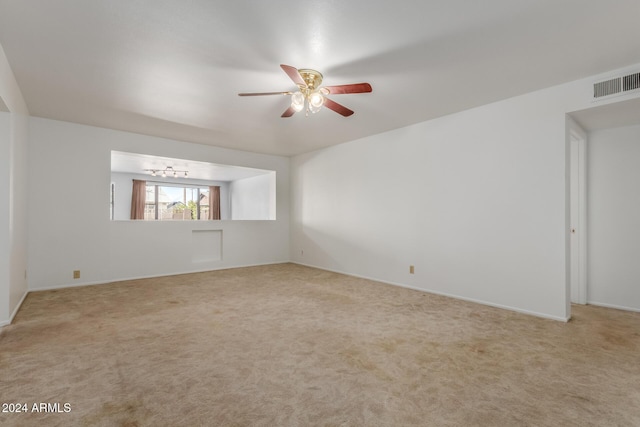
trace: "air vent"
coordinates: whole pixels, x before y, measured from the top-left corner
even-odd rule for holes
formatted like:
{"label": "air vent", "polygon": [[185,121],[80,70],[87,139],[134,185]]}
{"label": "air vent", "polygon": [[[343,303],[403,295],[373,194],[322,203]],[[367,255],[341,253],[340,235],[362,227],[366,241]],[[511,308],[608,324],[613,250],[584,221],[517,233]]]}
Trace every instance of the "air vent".
{"label": "air vent", "polygon": [[599,98],[601,97],[619,93],[621,92],[621,78],[617,78],[594,84],[594,98]]}
{"label": "air vent", "polygon": [[626,75],[628,76],[623,77],[623,91],[627,91],[636,89],[640,88],[640,73],[635,73],[637,74]]}
{"label": "air vent", "polygon": [[629,91],[640,89],[640,72],[596,83],[593,86],[593,98],[595,99],[623,93]]}

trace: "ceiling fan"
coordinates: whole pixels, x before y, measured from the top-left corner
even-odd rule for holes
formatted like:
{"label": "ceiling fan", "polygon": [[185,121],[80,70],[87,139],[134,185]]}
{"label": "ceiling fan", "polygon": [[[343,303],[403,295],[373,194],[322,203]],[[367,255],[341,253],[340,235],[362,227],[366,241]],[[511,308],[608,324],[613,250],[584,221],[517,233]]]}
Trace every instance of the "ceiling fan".
{"label": "ceiling fan", "polygon": [[323,105],[345,117],[352,115],[355,112],[328,98],[327,95],[349,94],[356,93],[365,93],[372,92],[372,86],[368,83],[361,83],[332,86],[326,86],[320,87],[323,77],[321,73],[315,70],[309,69],[298,69],[292,66],[281,64],[280,66],[291,79],[298,87],[298,91],[269,92],[259,93],[238,93],[239,96],[289,95],[291,95],[291,106],[280,116],[284,118],[291,117],[294,113],[302,111],[306,107],[306,114],[319,112]]}

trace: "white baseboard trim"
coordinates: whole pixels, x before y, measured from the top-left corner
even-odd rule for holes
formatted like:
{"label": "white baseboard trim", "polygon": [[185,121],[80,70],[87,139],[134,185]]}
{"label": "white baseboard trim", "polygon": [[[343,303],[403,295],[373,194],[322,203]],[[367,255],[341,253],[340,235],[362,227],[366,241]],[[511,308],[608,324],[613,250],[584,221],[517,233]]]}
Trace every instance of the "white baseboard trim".
{"label": "white baseboard trim", "polygon": [[11,324],[12,323],[14,318],[17,314],[23,303],[29,293],[28,289],[23,295],[12,313],[9,319],[9,324]]}
{"label": "white baseboard trim", "polygon": [[485,301],[442,292],[413,286],[401,283],[388,281],[356,274],[320,267],[295,261],[291,261],[291,263],[326,271],[364,279],[401,287],[418,291],[452,298],[460,300],[479,304],[529,315],[552,320],[564,322],[568,322],[570,317],[555,316],[543,313],[521,309],[520,308],[497,304]]}
{"label": "white baseboard trim", "polygon": [[94,281],[92,282],[86,282],[72,283],[56,285],[39,288],[33,288],[28,291],[30,292],[36,292],[53,290],[71,288],[98,285],[102,284],[111,283],[110,281]]}
{"label": "white baseboard trim", "polygon": [[23,303],[30,291],[26,291],[23,295],[13,311],[8,320],[4,321],[0,321],[0,327],[2,327],[10,325],[17,314]]}
{"label": "white baseboard trim", "polygon": [[272,262],[255,264],[251,264],[232,266],[226,266],[218,268],[210,268],[169,273],[153,275],[116,278],[104,281],[98,281],[75,283],[63,284],[46,287],[30,289],[29,292],[36,292],[70,288],[88,286],[100,285],[125,281],[134,280],[150,279],[154,278],[175,276],[179,275],[200,273],[212,271],[262,266],[288,263],[291,261],[286,261]]}
{"label": "white baseboard trim", "polygon": [[609,308],[626,311],[635,312],[640,312],[640,308],[621,306],[612,304],[604,303],[593,301],[587,301],[587,304],[590,305],[602,307]]}

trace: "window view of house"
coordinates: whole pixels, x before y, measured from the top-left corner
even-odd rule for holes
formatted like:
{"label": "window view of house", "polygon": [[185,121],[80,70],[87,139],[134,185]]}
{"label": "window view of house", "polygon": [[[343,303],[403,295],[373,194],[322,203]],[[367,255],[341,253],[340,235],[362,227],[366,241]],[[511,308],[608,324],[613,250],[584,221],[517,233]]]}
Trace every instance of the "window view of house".
{"label": "window view of house", "polygon": [[147,184],[146,191],[144,220],[205,220],[209,218],[209,188],[178,186],[171,186],[152,184]]}

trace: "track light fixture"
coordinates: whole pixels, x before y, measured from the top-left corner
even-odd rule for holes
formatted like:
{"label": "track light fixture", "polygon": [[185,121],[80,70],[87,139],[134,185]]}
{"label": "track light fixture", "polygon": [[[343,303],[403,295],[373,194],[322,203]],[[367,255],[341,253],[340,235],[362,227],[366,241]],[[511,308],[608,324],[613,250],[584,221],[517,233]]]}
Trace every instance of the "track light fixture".
{"label": "track light fixture", "polygon": [[166,175],[171,175],[175,178],[177,178],[179,174],[184,174],[184,178],[188,178],[188,170],[175,170],[172,166],[168,166],[163,169],[145,169],[145,172],[149,172],[151,176],[157,176],[159,173],[163,178],[168,176]]}

